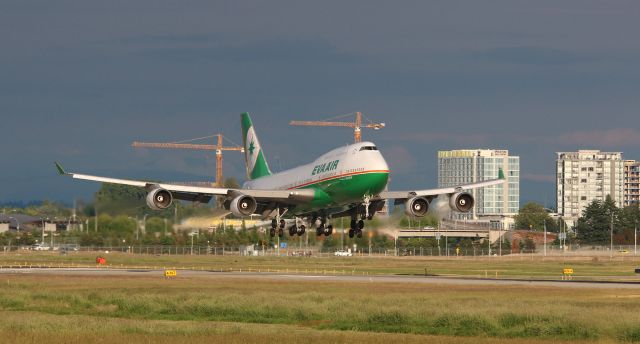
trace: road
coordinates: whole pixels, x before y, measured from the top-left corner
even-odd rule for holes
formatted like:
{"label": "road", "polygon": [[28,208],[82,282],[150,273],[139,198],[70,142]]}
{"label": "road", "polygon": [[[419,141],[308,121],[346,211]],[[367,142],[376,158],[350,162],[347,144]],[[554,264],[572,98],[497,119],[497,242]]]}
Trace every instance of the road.
{"label": "road", "polygon": [[[276,273],[242,272],[226,272],[183,270],[178,270],[177,278],[184,277],[222,279],[249,279],[307,281],[313,280],[322,281],[384,283],[401,283],[466,285],[481,286],[511,286],[515,285],[549,287],[576,288],[636,289],[640,289],[640,282],[614,282],[554,281],[503,279],[491,279],[448,277],[422,276],[401,276],[395,275],[379,276],[329,275],[311,275]],[[163,276],[163,270],[123,269],[83,268],[22,268],[20,269],[0,269],[0,275],[52,275],[75,276],[130,276],[134,277]]]}

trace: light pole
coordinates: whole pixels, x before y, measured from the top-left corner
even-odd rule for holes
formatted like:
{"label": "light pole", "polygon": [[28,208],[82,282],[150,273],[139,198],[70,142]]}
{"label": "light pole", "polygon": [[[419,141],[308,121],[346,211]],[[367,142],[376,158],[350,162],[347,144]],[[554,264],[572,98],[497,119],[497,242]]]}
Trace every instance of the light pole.
{"label": "light pole", "polygon": [[638,221],[636,218],[635,222],[634,235],[634,255],[637,255],[637,231]]}
{"label": "light pole", "polygon": [[146,234],[146,219],[148,215],[149,217],[149,214],[144,214],[143,219],[143,230]]}
{"label": "light pole", "polygon": [[499,255],[501,258],[502,248],[502,230],[502,223],[500,223],[499,226]]}
{"label": "light pole", "polygon": [[610,212],[610,257],[614,256],[613,255],[613,209],[611,209]]}
{"label": "light pole", "polygon": [[547,232],[546,223],[546,219],[543,219],[544,237],[544,255],[546,258],[547,254]]}
{"label": "light pole", "polygon": [[[42,220],[42,238],[41,243],[44,247],[45,235],[45,219],[43,217]],[[48,222],[49,220],[49,218],[46,219]]]}
{"label": "light pole", "polygon": [[195,234],[196,233],[192,232],[189,234],[191,237],[191,242],[190,255],[193,255],[193,247],[194,243],[193,239]]}
{"label": "light pole", "polygon": [[396,232],[394,236],[394,246],[395,256],[398,256],[397,243],[397,239],[398,233]]}
{"label": "light pole", "polygon": [[136,223],[136,241],[140,240],[139,239],[139,224],[140,226],[139,222],[138,217],[137,215],[135,219]]}

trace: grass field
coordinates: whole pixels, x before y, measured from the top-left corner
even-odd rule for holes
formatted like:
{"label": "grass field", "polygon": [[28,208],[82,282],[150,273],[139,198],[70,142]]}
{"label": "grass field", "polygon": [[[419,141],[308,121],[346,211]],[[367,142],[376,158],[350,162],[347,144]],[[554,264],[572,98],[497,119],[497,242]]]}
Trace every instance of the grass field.
{"label": "grass field", "polygon": [[[162,343],[219,341],[233,343],[256,342],[356,342],[379,343],[397,342],[472,343],[617,342],[640,342],[640,289],[602,289],[517,286],[481,286],[333,281],[294,281],[222,278],[211,275],[185,277],[179,274],[176,279],[144,276],[86,276],[32,275],[16,273],[0,275],[0,342],[39,343],[60,343],[145,342]],[[469,259],[463,258],[448,259],[408,257],[361,257],[337,258],[198,256],[153,256],[109,253],[106,257],[109,263],[119,267],[184,267],[206,269],[250,269],[289,272],[340,270],[373,274],[423,274],[426,267],[429,274],[476,276],[484,277],[484,271],[499,271],[499,277],[539,277],[559,279],[562,267],[573,266],[578,277],[640,280],[632,273],[636,263],[629,257],[615,259],[563,258],[522,257]],[[33,252],[16,255],[0,255],[0,265],[24,264],[94,265],[95,253],[56,254],[43,252]]]}
{"label": "grass field", "polygon": [[3,335],[0,342],[172,342],[190,341],[259,342],[271,341],[300,342],[366,342],[370,343],[395,342],[456,342],[460,343],[505,341],[523,343],[555,341],[626,342],[640,342],[640,290],[582,289],[513,286],[495,287],[353,282],[287,282],[272,280],[221,279],[214,277],[186,277],[167,280],[159,277],[93,277],[0,275],[0,331]]}
{"label": "grass field", "polygon": [[300,273],[357,274],[403,274],[482,277],[551,279],[561,279],[563,268],[570,267],[574,269],[574,280],[640,280],[640,276],[634,273],[634,269],[640,266],[640,257],[629,256],[605,257],[553,257],[531,256],[479,257],[375,257],[278,257],[268,256],[264,257],[164,255],[144,255],[113,252],[107,254],[101,253],[71,253],[63,255],[55,253],[26,251],[21,253],[0,254],[0,266],[25,265],[65,266],[81,265],[86,266],[95,266],[95,256],[101,254],[106,257],[109,267],[177,268],[217,270],[250,271]]}

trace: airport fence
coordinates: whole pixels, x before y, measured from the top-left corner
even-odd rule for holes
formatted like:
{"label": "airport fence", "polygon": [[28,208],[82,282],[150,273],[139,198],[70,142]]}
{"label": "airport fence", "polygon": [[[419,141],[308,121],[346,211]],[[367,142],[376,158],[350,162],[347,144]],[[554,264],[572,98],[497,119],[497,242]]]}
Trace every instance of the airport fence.
{"label": "airport fence", "polygon": [[[328,248],[299,245],[277,248],[270,246],[259,246],[255,245],[243,246],[229,246],[183,245],[179,246],[163,245],[133,245],[111,246],[81,246],[73,244],[62,244],[53,248],[37,246],[2,246],[2,252],[6,254],[19,251],[24,252],[54,251],[66,254],[77,252],[117,252],[133,254],[158,255],[225,255],[248,256],[307,256],[358,255],[393,256],[500,256],[516,254],[540,255],[545,252],[543,245],[537,247],[535,251],[527,250],[512,252],[507,248],[503,249],[492,247],[456,247],[452,245],[444,247],[405,247],[399,248],[377,247],[361,247]],[[590,245],[563,247],[548,245],[546,249],[546,254],[551,256],[570,255],[598,256],[609,255],[638,255],[640,248],[633,245],[615,245],[612,252],[610,246],[596,246]]]}

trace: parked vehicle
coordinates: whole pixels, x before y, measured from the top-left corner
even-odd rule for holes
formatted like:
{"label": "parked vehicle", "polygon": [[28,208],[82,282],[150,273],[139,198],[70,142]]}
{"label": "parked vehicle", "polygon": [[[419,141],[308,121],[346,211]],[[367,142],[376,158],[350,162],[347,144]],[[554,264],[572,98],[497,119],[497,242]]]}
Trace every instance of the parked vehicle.
{"label": "parked vehicle", "polygon": [[50,250],[50,247],[40,243],[41,244],[36,244],[31,247],[32,250],[39,251],[43,251]]}
{"label": "parked vehicle", "polygon": [[351,257],[352,255],[353,254],[349,251],[348,251],[341,250],[337,251],[333,254],[336,256]]}
{"label": "parked vehicle", "polygon": [[68,251],[78,251],[79,249],[79,245],[75,244],[63,244],[59,246],[60,251],[61,250]]}

